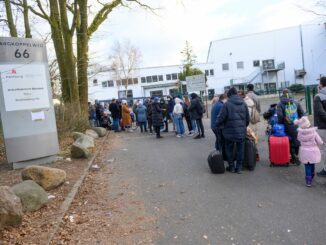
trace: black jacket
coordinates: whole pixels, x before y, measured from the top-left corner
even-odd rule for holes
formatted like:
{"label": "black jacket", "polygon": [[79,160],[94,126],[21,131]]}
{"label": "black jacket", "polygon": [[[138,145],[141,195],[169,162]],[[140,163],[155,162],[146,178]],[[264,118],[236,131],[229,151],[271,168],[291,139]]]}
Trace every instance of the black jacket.
{"label": "black jacket", "polygon": [[116,119],[119,118],[120,114],[119,106],[115,103],[111,103],[109,106],[109,110],[111,113],[112,118]]}
{"label": "black jacket", "polygon": [[158,102],[153,102],[152,107],[152,122],[153,126],[161,126],[163,123],[163,117],[162,108],[161,110],[160,106]]}
{"label": "black jacket", "polygon": [[318,126],[318,129],[326,129],[326,88],[324,88],[315,96],[313,104],[314,116],[314,123],[317,128]]}
{"label": "black jacket", "polygon": [[238,142],[244,140],[246,136],[247,127],[249,123],[250,118],[248,109],[244,101],[240,96],[236,95],[232,95],[228,100],[223,106],[217,118],[216,125],[217,128],[222,128],[222,133],[225,139],[231,141]]}
{"label": "black jacket", "polygon": [[203,109],[201,101],[201,99],[197,96],[191,100],[191,103],[189,109],[190,113],[191,113],[193,118],[197,120],[198,119],[204,118],[203,117]]}
{"label": "black jacket", "polygon": [[[284,124],[285,128],[285,133],[289,136],[291,141],[297,141],[297,130],[298,126],[293,123],[289,123],[286,119],[285,112],[285,108],[288,103],[293,104],[291,103],[295,103],[297,108],[298,119],[299,117],[300,119],[303,115],[304,117],[304,112],[300,104],[295,102],[293,99],[294,98],[287,98],[286,96],[282,96],[278,105],[277,106],[278,123]],[[299,143],[297,142],[296,142],[297,144]]]}

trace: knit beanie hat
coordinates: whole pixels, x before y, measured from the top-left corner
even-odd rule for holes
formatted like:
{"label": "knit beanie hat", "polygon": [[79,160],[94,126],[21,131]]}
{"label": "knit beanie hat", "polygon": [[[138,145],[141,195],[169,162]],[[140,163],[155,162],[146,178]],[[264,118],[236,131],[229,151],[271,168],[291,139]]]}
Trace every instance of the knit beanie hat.
{"label": "knit beanie hat", "polygon": [[299,126],[299,128],[303,129],[308,128],[312,125],[311,124],[308,118],[308,117],[305,116],[300,119],[296,119],[294,122],[294,124]]}

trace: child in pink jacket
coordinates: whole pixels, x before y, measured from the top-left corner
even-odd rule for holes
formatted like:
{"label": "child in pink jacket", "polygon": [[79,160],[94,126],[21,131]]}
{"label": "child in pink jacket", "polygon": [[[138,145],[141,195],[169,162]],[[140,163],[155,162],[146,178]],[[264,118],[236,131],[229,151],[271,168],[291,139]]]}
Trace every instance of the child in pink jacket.
{"label": "child in pink jacket", "polygon": [[319,147],[323,142],[321,138],[317,132],[315,127],[310,127],[310,123],[308,118],[304,116],[300,119],[293,122],[299,126],[298,131],[298,139],[301,144],[299,151],[299,156],[300,160],[305,166],[305,172],[306,186],[311,188],[312,183],[315,173],[315,164],[321,162],[321,153]]}

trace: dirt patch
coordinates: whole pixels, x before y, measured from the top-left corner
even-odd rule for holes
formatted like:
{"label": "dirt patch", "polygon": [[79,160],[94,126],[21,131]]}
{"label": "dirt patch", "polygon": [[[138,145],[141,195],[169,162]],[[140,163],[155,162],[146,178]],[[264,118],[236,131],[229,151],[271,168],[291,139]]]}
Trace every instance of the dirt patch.
{"label": "dirt patch", "polygon": [[[91,170],[89,174],[86,178],[64,219],[64,223],[60,228],[53,240],[51,244],[149,244],[153,244],[153,239],[156,233],[155,225],[156,221],[153,217],[147,214],[143,202],[138,199],[134,189],[134,184],[133,180],[122,178],[118,165],[114,162],[110,162],[110,151],[113,151],[119,147],[118,139],[114,137],[105,143],[104,149],[95,160],[94,164],[99,166],[100,170]],[[113,144],[109,143],[114,140],[114,148],[110,148]]]}
{"label": "dirt patch", "polygon": [[[133,188],[134,184],[132,180],[123,179],[116,163],[107,161],[110,157],[110,151],[114,150],[111,145],[118,147],[117,139],[113,134],[104,143],[102,150],[95,159],[93,165],[97,165],[101,168],[96,170],[91,168],[69,210],[65,215],[63,222],[51,242],[51,244],[151,244],[155,233],[155,219],[146,213],[144,205],[138,198]],[[67,174],[67,179],[66,183],[48,194],[56,196],[45,207],[35,212],[25,213],[22,226],[19,228],[6,228],[0,232],[0,245],[15,244],[20,245],[45,244],[50,233],[56,224],[59,214],[60,207],[68,194],[88,164],[88,160],[78,160],[68,161],[62,160],[50,165],[52,167],[56,167],[65,170]],[[0,171],[0,185],[12,185],[21,181],[20,174],[22,170],[7,170]],[[114,140],[114,144],[110,143]]]}

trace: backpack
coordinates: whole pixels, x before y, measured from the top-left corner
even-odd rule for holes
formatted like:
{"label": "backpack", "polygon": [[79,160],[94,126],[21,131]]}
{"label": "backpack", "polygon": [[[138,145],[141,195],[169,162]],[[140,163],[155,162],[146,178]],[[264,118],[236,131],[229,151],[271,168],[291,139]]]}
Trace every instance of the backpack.
{"label": "backpack", "polygon": [[285,129],[283,124],[274,124],[273,127],[272,131],[272,135],[275,136],[281,137],[286,136]]}
{"label": "backpack", "polygon": [[200,102],[200,107],[201,107],[200,111],[201,109],[200,114],[205,114],[206,112],[206,108],[203,102],[202,101],[201,99]]}
{"label": "backpack", "polygon": [[253,124],[258,124],[256,123],[260,122],[260,115],[256,107],[256,104],[255,103],[251,98],[247,97],[246,99],[250,100],[250,102],[251,100],[253,105],[251,106],[249,106],[247,107],[251,109],[250,113],[249,117],[250,115],[250,122]]}
{"label": "backpack", "polygon": [[285,118],[288,123],[293,124],[294,120],[298,119],[298,115],[297,106],[295,103],[290,103],[289,101],[289,103],[285,105],[285,111],[284,109],[285,114]]}

